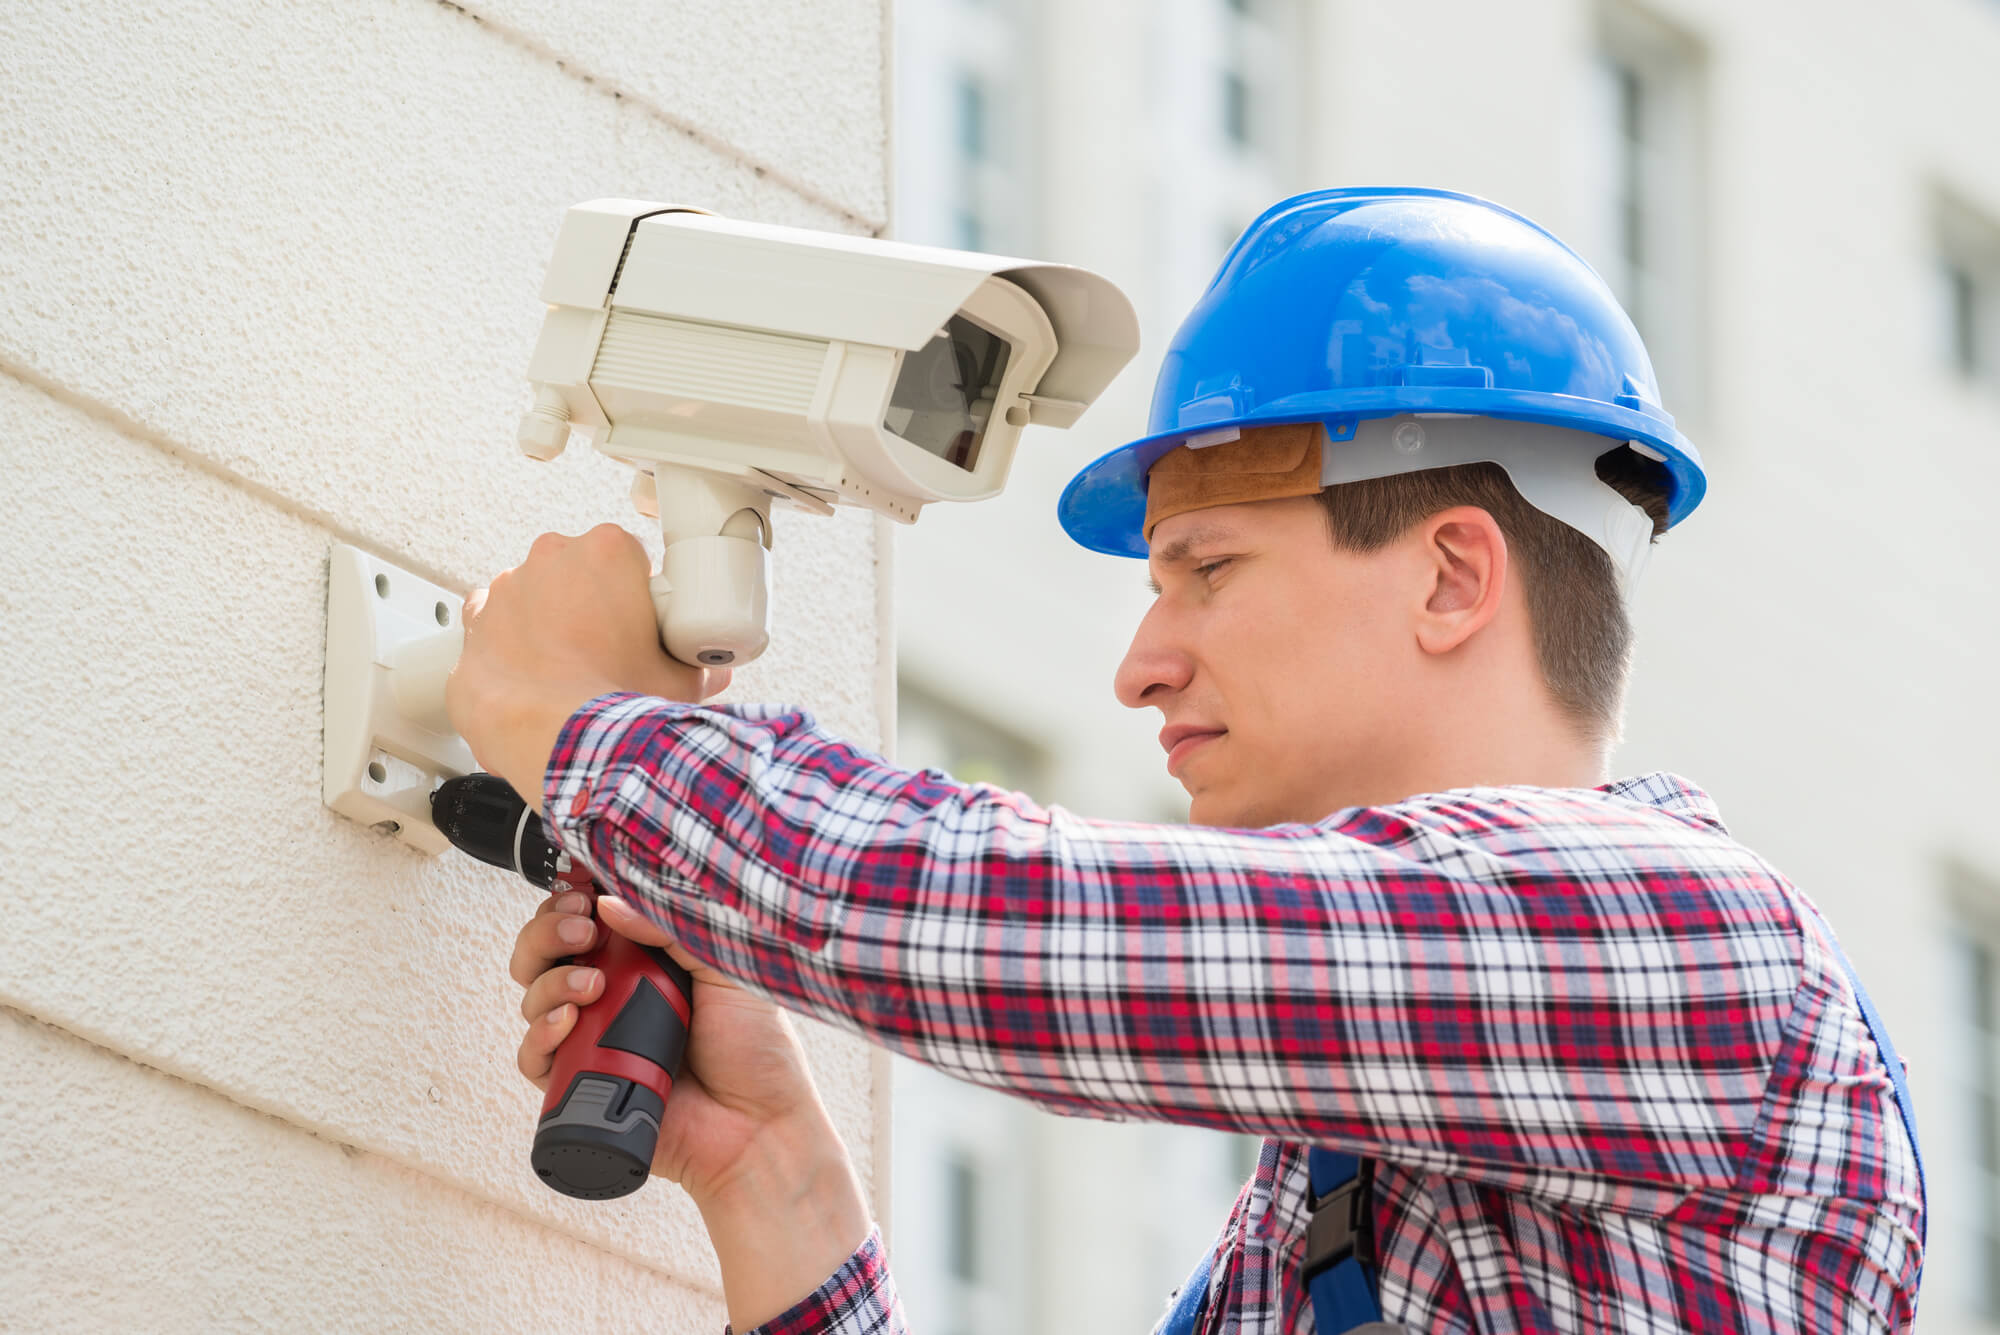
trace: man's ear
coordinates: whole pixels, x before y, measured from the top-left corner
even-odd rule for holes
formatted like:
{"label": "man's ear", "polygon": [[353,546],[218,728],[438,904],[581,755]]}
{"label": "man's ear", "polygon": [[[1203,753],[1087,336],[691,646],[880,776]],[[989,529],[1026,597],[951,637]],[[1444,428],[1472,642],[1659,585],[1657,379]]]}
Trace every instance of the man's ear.
{"label": "man's ear", "polygon": [[1428,577],[1426,602],[1419,611],[1416,628],[1420,647],[1429,654],[1447,654],[1466,643],[1498,614],[1509,576],[1509,552],[1498,522],[1485,509],[1462,505],[1432,515],[1417,527]]}

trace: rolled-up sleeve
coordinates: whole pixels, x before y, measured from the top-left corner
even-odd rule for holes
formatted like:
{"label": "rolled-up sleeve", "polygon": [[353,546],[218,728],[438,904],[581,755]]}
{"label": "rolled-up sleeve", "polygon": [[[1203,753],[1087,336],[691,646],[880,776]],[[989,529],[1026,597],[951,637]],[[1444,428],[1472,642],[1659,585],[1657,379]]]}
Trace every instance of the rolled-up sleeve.
{"label": "rolled-up sleeve", "polygon": [[878,1228],[832,1276],[809,1296],[775,1318],[739,1335],[905,1335],[907,1325],[888,1265]]}

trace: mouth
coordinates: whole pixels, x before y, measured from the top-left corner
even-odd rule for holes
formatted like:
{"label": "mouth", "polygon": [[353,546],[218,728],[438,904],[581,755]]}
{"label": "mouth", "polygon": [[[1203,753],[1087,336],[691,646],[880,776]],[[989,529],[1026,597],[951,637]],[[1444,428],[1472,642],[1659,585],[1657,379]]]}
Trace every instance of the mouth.
{"label": "mouth", "polygon": [[1165,729],[1161,734],[1160,741],[1167,754],[1166,768],[1170,776],[1177,777],[1177,771],[1191,753],[1204,744],[1227,734],[1225,729],[1204,729],[1182,726]]}

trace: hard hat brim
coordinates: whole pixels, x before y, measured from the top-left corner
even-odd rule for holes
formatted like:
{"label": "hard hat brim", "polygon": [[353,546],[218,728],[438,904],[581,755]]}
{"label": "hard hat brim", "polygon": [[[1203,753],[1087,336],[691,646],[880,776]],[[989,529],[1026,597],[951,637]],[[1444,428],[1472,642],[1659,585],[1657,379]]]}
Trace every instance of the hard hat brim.
{"label": "hard hat brim", "polygon": [[1656,416],[1590,399],[1544,392],[1466,387],[1402,386],[1293,395],[1267,403],[1254,412],[1146,436],[1111,450],[1081,470],[1067,485],[1058,502],[1058,520],[1070,537],[1085,548],[1105,554],[1143,558],[1149,554],[1143,533],[1149,469],[1164,455],[1192,437],[1232,428],[1317,420],[1329,424],[1329,450],[1336,450],[1358,421],[1409,413],[1451,413],[1541,423],[1605,436],[1607,450],[1624,441],[1636,441],[1660,455],[1671,476],[1668,527],[1675,525],[1700,503],[1707,485],[1699,453],[1679,431]]}

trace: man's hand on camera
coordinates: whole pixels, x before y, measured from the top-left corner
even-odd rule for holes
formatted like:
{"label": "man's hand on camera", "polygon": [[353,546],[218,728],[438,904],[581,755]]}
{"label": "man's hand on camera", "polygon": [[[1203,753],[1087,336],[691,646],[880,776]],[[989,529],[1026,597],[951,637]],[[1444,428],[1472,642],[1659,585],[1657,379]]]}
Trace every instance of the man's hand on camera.
{"label": "man's hand on camera", "polygon": [[557,962],[589,949],[605,929],[667,949],[694,977],[693,1016],[684,1065],[666,1104],[652,1172],[683,1186],[699,1207],[720,1263],[731,1325],[745,1331],[776,1317],[820,1286],[867,1238],[872,1223],[844,1148],[815,1090],[803,1050],[784,1012],[686,955],[664,932],[614,894],[599,896],[595,920],[588,897],[573,891],[547,900],[518,936],[509,972],[526,989],[521,1012],[530,1025],[517,1055],[519,1070],[545,1091],[556,1049],[575,1026],[579,1007],[598,999],[605,985],[601,973]]}
{"label": "man's hand on camera", "polygon": [[463,607],[464,651],[447,684],[446,699],[452,722],[484,768],[505,778],[532,807],[540,804],[548,759],[565,722],[585,702],[606,692],[629,691],[695,703],[727,687],[729,672],[692,668],[669,657],[661,646],[649,588],[650,561],[640,541],[615,524],[603,524],[577,539],[550,533],[536,539],[525,562],[468,596]]}

